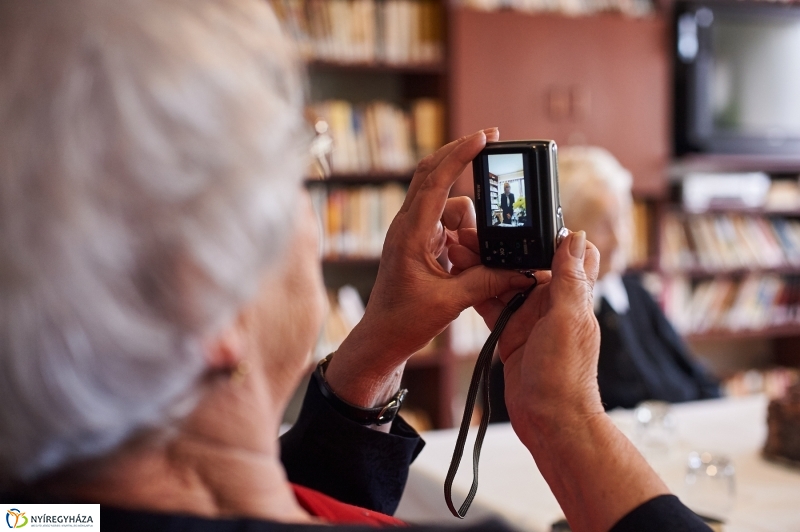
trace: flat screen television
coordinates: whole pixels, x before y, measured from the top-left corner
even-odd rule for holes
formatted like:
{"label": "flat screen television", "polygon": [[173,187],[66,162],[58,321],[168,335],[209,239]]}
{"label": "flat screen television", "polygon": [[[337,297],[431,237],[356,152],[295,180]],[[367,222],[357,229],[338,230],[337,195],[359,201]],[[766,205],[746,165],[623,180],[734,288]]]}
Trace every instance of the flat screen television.
{"label": "flat screen television", "polygon": [[675,42],[675,146],[677,155],[695,153],[800,156],[800,5],[763,2],[692,1],[677,3],[674,20]]}

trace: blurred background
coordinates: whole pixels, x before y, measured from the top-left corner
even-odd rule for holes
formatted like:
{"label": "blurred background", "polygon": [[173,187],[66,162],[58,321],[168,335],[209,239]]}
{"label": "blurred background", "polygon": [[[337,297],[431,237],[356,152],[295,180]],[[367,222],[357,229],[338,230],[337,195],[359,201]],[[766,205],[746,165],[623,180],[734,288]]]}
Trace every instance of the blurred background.
{"label": "blurred background", "polygon": [[[796,5],[774,2],[655,2],[644,0],[270,0],[307,62],[309,115],[320,135],[332,137],[329,179],[308,181],[324,234],[324,272],[332,307],[317,349],[319,358],[334,350],[361,316],[376,274],[385,231],[402,202],[416,162],[446,142],[485,127],[498,126],[503,139],[553,138],[561,146],[598,146],[606,149],[632,174],[634,200],[626,249],[628,273],[638,275],[701,364],[722,382],[725,395],[780,394],[796,379],[800,356],[800,97],[800,16]],[[410,393],[402,413],[420,429],[452,427],[459,418],[472,365],[489,331],[471,309],[410,362],[405,376]],[[472,195],[472,173],[469,167],[452,193]]]}

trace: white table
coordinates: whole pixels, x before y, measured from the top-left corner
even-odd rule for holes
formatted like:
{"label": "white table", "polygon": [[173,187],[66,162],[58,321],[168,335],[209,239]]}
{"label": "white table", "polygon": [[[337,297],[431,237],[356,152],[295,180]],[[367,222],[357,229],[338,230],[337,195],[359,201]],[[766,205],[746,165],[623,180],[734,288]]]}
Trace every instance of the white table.
{"label": "white table", "polygon": [[[756,396],[739,399],[724,399],[674,405],[672,411],[677,424],[677,440],[668,454],[649,460],[674,493],[680,497],[684,491],[684,479],[688,454],[692,450],[724,454],[733,460],[736,470],[736,502],[725,529],[729,532],[800,532],[800,471],[765,461],[759,454],[766,436],[766,397]],[[563,513],[528,452],[519,441],[508,423],[490,426],[484,443],[481,461],[479,490],[466,519],[473,522],[489,516],[500,517],[522,530],[549,532],[551,523],[563,517]],[[424,433],[426,446],[412,466],[407,487],[396,516],[412,522],[444,522],[454,524],[458,522],[448,511],[443,498],[443,482],[451,459],[457,429]],[[471,484],[471,443],[475,440],[473,431],[453,490],[456,507],[460,505]],[[630,435],[634,426],[633,412],[620,410],[611,413],[612,419],[623,432]]]}

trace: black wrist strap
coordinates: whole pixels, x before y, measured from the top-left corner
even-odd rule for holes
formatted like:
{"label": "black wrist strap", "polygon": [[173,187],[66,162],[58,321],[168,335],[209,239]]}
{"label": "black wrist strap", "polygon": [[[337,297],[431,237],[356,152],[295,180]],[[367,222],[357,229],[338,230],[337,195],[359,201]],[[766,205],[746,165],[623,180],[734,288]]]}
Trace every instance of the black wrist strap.
{"label": "black wrist strap", "polygon": [[[532,278],[533,284],[526,290],[515,295],[507,304],[499,316],[494,328],[485,343],[477,359],[469,387],[465,408],[460,427],[452,460],[445,480],[444,489],[445,499],[448,507],[453,515],[459,518],[464,518],[477,492],[480,452],[487,428],[491,412],[489,394],[489,382],[491,362],[499,337],[513,314],[522,304],[538,283],[535,277],[528,271],[527,276]],[[473,480],[469,493],[459,509],[455,508],[452,499],[452,485],[462,458],[479,388],[482,388],[484,407],[473,450]]]}

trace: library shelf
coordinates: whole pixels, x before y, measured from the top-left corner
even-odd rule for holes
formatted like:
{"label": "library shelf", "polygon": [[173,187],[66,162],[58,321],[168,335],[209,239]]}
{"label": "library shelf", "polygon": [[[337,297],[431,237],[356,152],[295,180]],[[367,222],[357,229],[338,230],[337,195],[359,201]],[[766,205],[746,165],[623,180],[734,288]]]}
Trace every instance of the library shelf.
{"label": "library shelf", "polygon": [[[450,114],[449,83],[451,60],[448,56],[448,17],[443,15],[450,9],[446,0],[433,0],[441,7],[443,16],[437,17],[441,38],[441,55],[415,55],[411,53],[395,56],[403,62],[386,61],[384,56],[376,55],[373,61],[349,61],[340,57],[308,55],[305,62],[308,77],[315,90],[311,92],[311,106],[319,106],[319,115],[324,115],[325,105],[337,101],[336,115],[365,113],[371,104],[386,104],[384,108],[371,110],[382,118],[393,117],[398,114],[386,112],[389,107],[409,118],[418,112],[425,117],[433,114],[423,106],[415,107],[420,100],[432,100],[441,106],[441,146],[451,135],[449,119]],[[433,344],[411,357],[406,368],[404,383],[410,392],[406,405],[426,413],[435,428],[452,427],[452,398],[454,394],[455,377],[449,332],[445,331]],[[399,172],[378,170],[356,173],[338,172],[324,180],[309,178],[305,180],[306,187],[327,201],[331,193],[343,193],[343,197],[362,188],[384,185],[392,201],[398,185],[404,188],[411,182],[414,170],[409,159],[409,168]],[[368,301],[380,263],[379,256],[359,256],[336,254],[322,258],[323,276],[327,287],[332,291],[347,285],[355,287],[362,299]],[[386,168],[392,165],[371,165],[368,161],[381,160],[382,152],[365,155],[356,149],[356,157],[363,157],[367,164],[342,164],[339,169]],[[431,146],[417,142],[417,132],[412,128],[413,139],[411,153],[428,150]],[[383,120],[383,127],[390,128],[395,122]],[[352,208],[352,204],[345,200],[341,210]],[[330,251],[338,250],[333,238]],[[358,246],[367,253],[373,248]],[[331,126],[332,136],[338,130]]]}
{"label": "library shelf", "polygon": [[669,174],[673,176],[684,175],[691,172],[739,172],[756,171],[777,174],[785,173],[789,174],[800,172],[800,155],[767,155],[745,154],[687,154],[673,161],[669,169]]}
{"label": "library shelf", "polygon": [[691,333],[684,335],[684,339],[691,342],[714,341],[757,339],[769,339],[800,336],[800,324],[794,323],[784,325],[772,326],[756,329],[728,330],[714,330],[697,333]]}
{"label": "library shelf", "polygon": [[332,60],[316,59],[312,59],[306,63],[308,69],[317,71],[332,70],[343,72],[359,73],[363,72],[380,73],[389,73],[415,75],[442,75],[446,73],[446,65],[444,62],[422,63],[390,63],[377,61],[375,62],[353,62]]}
{"label": "library shelf", "polygon": [[654,272],[664,277],[686,277],[694,279],[715,278],[738,278],[753,274],[800,275],[800,266],[781,266],[770,268],[759,268],[747,267],[731,269],[718,269],[693,268],[677,270],[669,269],[670,270],[658,269]]}

